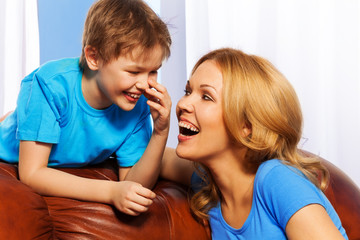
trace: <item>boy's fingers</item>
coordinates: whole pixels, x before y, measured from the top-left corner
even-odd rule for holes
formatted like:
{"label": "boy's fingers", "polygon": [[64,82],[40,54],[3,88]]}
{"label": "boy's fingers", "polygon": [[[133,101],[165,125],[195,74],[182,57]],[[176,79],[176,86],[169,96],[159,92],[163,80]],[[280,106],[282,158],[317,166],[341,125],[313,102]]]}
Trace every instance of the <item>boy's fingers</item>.
{"label": "boy's fingers", "polygon": [[129,207],[134,210],[139,211],[146,211],[149,206],[152,205],[153,201],[150,199],[139,196],[139,197],[134,199],[129,203]]}
{"label": "boy's fingers", "polygon": [[137,216],[141,214],[143,212],[147,211],[147,209],[144,211],[137,211],[131,208],[126,208],[120,211],[124,212],[123,213],[133,216]]}
{"label": "boy's fingers", "polygon": [[154,88],[158,91],[161,92],[165,92],[167,91],[165,87],[159,83],[155,81],[149,80],[149,82],[148,82],[150,87],[153,88]]}
{"label": "boy's fingers", "polygon": [[157,91],[153,89],[146,89],[146,91],[147,95],[151,97],[151,100],[156,101],[158,99],[160,100],[163,96],[163,94],[162,93]]}
{"label": "boy's fingers", "polygon": [[149,207],[148,206],[144,206],[140,204],[138,204],[134,202],[132,202],[132,204],[131,202],[127,208],[126,208],[124,212],[130,215],[136,216],[144,212],[148,211]]}
{"label": "boy's fingers", "polygon": [[141,186],[141,187],[138,188],[136,192],[139,195],[145,198],[150,199],[154,199],[156,196],[156,194],[152,191],[147,188]]}
{"label": "boy's fingers", "polygon": [[153,107],[154,108],[159,111],[162,107],[169,109],[171,108],[171,99],[165,96],[164,95],[164,94],[157,92],[151,92],[155,94],[154,95],[148,94],[145,96],[147,97],[149,101],[148,102],[149,106]]}
{"label": "boy's fingers", "polygon": [[157,102],[150,100],[148,100],[147,103],[151,108],[156,109],[159,113],[162,107],[161,104],[160,106],[158,101],[155,101]]}
{"label": "boy's fingers", "polygon": [[157,103],[165,107],[171,107],[171,99],[168,93],[166,88],[162,85],[158,83],[155,81],[149,80],[149,86],[151,87],[145,90],[145,97],[146,97],[151,101],[155,103]]}

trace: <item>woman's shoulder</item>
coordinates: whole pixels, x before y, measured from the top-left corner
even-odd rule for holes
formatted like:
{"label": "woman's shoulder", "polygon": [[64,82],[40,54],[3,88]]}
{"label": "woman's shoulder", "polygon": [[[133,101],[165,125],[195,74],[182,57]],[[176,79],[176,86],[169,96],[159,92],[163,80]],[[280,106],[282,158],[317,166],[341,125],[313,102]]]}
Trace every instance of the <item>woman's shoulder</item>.
{"label": "woman's shoulder", "polygon": [[278,193],[278,188],[282,189],[289,188],[289,189],[297,187],[304,186],[312,188],[316,188],[305,176],[299,169],[282,160],[276,159],[271,159],[273,160],[268,160],[262,163],[259,168],[256,174],[255,181],[255,188],[262,191],[259,192],[267,192],[271,191],[271,189]]}
{"label": "woman's shoulder", "polygon": [[254,188],[254,193],[261,203],[266,207],[282,226],[286,226],[287,222],[294,213],[303,207],[309,204],[319,204],[325,206],[325,199],[320,189],[319,189],[309,180],[305,176],[300,170],[295,167],[288,164],[284,161],[273,159],[275,160],[269,160],[265,162],[259,167],[255,181]]}
{"label": "woman's shoulder", "polygon": [[303,175],[300,170],[286,163],[285,161],[277,159],[273,159],[265,161],[259,166],[257,173],[256,174],[256,178],[263,181],[268,175],[276,175],[276,176],[280,175],[289,174],[297,174]]}

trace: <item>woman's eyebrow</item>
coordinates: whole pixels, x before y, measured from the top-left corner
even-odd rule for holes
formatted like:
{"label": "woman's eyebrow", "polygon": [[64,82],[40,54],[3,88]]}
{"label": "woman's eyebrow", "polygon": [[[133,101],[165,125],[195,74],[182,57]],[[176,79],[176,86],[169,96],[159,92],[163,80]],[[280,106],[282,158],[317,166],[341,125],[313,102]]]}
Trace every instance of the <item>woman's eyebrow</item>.
{"label": "woman's eyebrow", "polygon": [[201,83],[200,88],[211,88],[216,92],[217,92],[216,88],[208,84],[202,84]]}

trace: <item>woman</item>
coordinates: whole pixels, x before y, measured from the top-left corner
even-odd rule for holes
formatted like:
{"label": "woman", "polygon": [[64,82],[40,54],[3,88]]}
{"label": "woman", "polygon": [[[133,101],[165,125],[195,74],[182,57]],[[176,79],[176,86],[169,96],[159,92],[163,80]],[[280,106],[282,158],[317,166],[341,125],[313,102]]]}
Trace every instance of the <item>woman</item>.
{"label": "woman", "polygon": [[246,54],[236,49],[220,49],[208,53],[197,62],[187,83],[184,97],[177,103],[177,115],[179,122],[179,141],[176,151],[169,149],[165,153],[162,172],[163,177],[192,186],[196,193],[191,200],[191,208],[196,216],[209,220],[213,239],[347,239],[345,231],[341,225],[340,219],[322,191],[326,186],[328,177],[327,172],[317,159],[306,158],[299,153],[297,145],[301,137],[302,123],[301,109],[295,92],[290,83],[266,59]]}

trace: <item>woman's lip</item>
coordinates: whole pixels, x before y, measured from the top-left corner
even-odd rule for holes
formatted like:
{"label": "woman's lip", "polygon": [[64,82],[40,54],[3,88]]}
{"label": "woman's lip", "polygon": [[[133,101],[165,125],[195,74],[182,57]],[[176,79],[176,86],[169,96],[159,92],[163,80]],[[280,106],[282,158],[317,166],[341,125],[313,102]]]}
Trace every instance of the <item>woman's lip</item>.
{"label": "woman's lip", "polygon": [[196,135],[191,136],[187,136],[180,134],[178,136],[178,141],[181,142],[183,142],[191,139]]}
{"label": "woman's lip", "polygon": [[178,123],[183,122],[188,124],[191,125],[197,129],[199,129],[197,126],[190,121],[185,118],[181,117],[180,117],[178,121]]}

